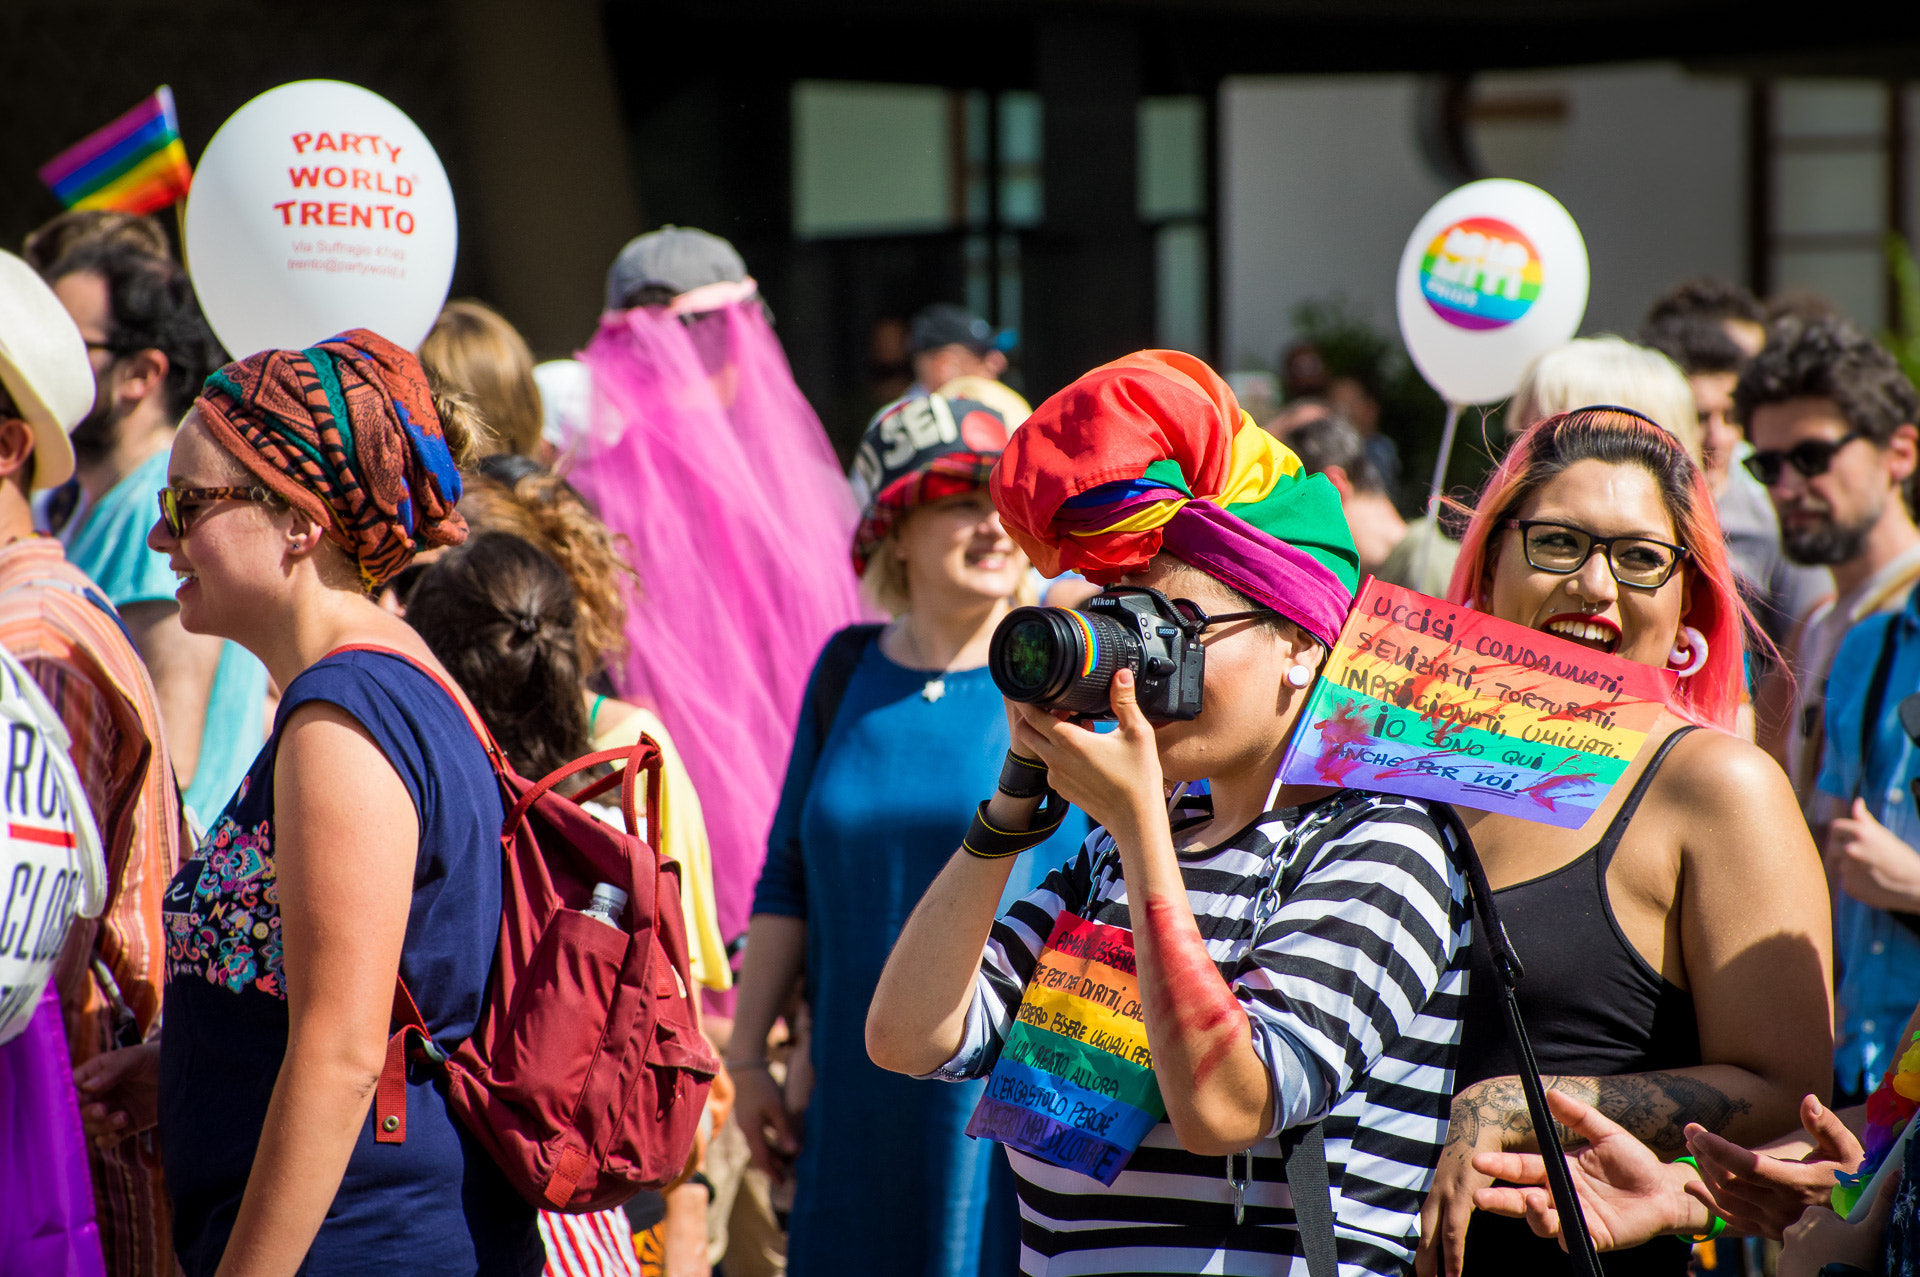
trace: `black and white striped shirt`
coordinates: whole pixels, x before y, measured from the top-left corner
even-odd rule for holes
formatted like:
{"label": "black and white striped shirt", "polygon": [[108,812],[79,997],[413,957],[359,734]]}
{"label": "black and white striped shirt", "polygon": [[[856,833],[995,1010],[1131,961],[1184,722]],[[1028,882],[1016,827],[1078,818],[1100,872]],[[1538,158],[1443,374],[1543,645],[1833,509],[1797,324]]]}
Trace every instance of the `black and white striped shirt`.
{"label": "black and white striped shirt", "polygon": [[[1341,1274],[1411,1274],[1421,1206],[1446,1136],[1472,925],[1465,878],[1424,803],[1350,791],[1309,807],[1272,810],[1219,846],[1179,853],[1189,901],[1212,958],[1248,1014],[1255,1047],[1275,1081],[1275,1129],[1253,1146],[1253,1185],[1246,1191],[1244,1224],[1235,1226],[1226,1159],[1184,1151],[1165,1120],[1154,1127],[1112,1186],[1009,1150],[1022,1201],[1022,1272],[1033,1277],[1150,1273],[1293,1274],[1306,1277],[1282,1162],[1281,1130],[1328,1116],[1325,1139]],[[1055,918],[1064,909],[1115,927],[1131,927],[1125,885],[1110,836],[1096,828],[1078,855],[996,922],[986,948],[960,1052],[932,1076],[960,1081],[990,1072]],[[1256,900],[1282,856],[1305,857],[1305,872],[1256,934]],[[1176,830],[1210,815],[1208,797],[1185,798],[1173,814]],[[1289,831],[1305,820],[1297,849],[1283,847]]]}

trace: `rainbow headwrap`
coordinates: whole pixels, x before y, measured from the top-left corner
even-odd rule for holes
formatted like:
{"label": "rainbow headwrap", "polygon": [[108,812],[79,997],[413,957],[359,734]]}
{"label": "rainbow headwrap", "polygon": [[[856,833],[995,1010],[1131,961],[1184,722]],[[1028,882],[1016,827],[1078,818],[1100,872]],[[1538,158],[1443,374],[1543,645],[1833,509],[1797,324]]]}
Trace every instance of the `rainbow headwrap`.
{"label": "rainbow headwrap", "polygon": [[1226,383],[1201,360],[1174,351],[1141,351],[1095,369],[1044,402],[1013,437],[991,477],[991,494],[1009,533],[1048,577],[1072,569],[1103,585],[1140,568],[1163,549],[1296,623],[1326,646],[1334,646],[1359,582],[1358,560],[1336,489],[1322,476],[1306,474],[1298,458],[1241,410]]}

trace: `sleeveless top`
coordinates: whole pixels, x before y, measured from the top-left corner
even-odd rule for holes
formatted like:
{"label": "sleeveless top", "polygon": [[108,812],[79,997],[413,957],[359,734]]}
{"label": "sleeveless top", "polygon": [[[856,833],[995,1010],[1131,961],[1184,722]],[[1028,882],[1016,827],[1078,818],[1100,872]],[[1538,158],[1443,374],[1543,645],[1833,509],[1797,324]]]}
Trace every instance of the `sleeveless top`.
{"label": "sleeveless top", "polygon": [[[313,700],[337,705],[368,731],[405,785],[418,815],[420,839],[400,969],[439,1045],[450,1050],[473,1032],[501,930],[500,793],[487,757],[458,705],[424,673],[397,656],[357,651],[329,655],[292,681],[279,705],[272,734],[205,840],[171,882],[163,904],[168,963],[159,1116],[166,1177],[173,1198],[175,1247],[189,1277],[215,1271],[232,1231],[285,1052],[289,1031],[273,842],[274,767],[281,733],[295,709]],[[486,1154],[451,1116],[431,1072],[417,1063],[409,1069],[405,1143],[376,1144],[371,1104],[335,1199],[300,1271],[310,1277],[345,1273],[537,1275],[545,1262],[532,1208],[517,1196]]]}
{"label": "sleeveless top", "polygon": [[[1496,891],[1499,912],[1526,973],[1516,992],[1542,1075],[1610,1076],[1689,1067],[1702,1063],[1692,994],[1669,982],[1638,953],[1619,925],[1606,890],[1609,866],[1653,779],[1678,741],[1697,728],[1683,725],[1662,742],[1598,843],[1575,860],[1549,873]],[[1455,1093],[1488,1078],[1517,1075],[1519,1070],[1508,1041],[1500,988],[1484,945],[1474,945]],[[1524,1221],[1475,1212],[1466,1242],[1467,1273],[1566,1272],[1566,1258],[1556,1242],[1535,1237]],[[1679,1274],[1685,1271],[1689,1247],[1677,1238],[1663,1237],[1639,1247],[1600,1256],[1608,1274]]]}

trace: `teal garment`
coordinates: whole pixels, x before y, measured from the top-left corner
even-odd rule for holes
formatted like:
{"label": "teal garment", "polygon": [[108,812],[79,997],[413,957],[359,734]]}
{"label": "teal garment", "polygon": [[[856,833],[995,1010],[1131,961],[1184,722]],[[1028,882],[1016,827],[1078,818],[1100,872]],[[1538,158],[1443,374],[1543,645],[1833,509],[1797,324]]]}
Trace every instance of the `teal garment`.
{"label": "teal garment", "polygon": [[[1018,1271],[1021,1227],[1015,1183],[1000,1145],[964,1134],[985,1081],[955,1084],[886,1073],[870,1061],[864,1039],[866,1017],[881,970],[910,913],[961,843],[978,802],[993,792],[1009,742],[1004,703],[986,668],[948,672],[934,698],[925,694],[931,675],[894,664],[871,639],[848,681],[832,726],[817,744],[812,686],[806,695],[753,912],[806,920],[806,988],[814,1019],[810,1046],[816,1081],[804,1119],[787,1251],[789,1277],[884,1273],[889,1277],[1010,1277]],[[1051,839],[1017,859],[998,909],[1030,892],[1080,849],[1090,826],[1076,809]]]}
{"label": "teal garment", "polygon": [[[125,477],[63,533],[68,561],[92,578],[116,609],[144,602],[172,602],[178,582],[165,556],[150,550],[145,539],[158,517],[157,492],[167,485],[170,452],[164,448]],[[258,659],[235,643],[226,642],[211,689],[199,761],[194,778],[181,797],[198,821],[223,809],[264,743],[267,672]]]}

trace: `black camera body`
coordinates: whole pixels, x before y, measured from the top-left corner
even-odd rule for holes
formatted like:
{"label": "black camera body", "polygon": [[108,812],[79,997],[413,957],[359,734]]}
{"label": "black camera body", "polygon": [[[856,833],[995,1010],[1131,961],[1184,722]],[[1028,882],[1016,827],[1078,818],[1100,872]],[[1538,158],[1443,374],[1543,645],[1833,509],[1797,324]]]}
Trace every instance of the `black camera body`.
{"label": "black camera body", "polygon": [[1195,623],[1160,592],[1139,586],[1112,587],[1075,608],[1020,607],[1003,619],[991,640],[988,665],[993,681],[1008,699],[1066,712],[1086,720],[1113,720],[1110,702],[1112,679],[1121,667],[1133,670],[1139,707],[1150,721],[1193,720],[1201,710],[1205,654]]}

